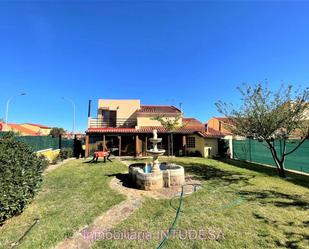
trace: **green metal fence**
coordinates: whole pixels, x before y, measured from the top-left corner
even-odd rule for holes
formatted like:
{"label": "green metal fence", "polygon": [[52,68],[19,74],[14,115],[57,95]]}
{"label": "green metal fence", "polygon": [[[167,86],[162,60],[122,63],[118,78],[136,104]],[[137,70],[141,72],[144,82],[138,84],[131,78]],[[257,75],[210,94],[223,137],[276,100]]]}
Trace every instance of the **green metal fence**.
{"label": "green metal fence", "polygon": [[[275,166],[270,150],[266,147],[266,143],[251,139],[247,139],[245,140],[233,140],[233,151],[234,159],[243,160],[264,164],[270,165],[271,166]],[[285,167],[288,169],[309,173],[309,141],[305,141],[295,152],[291,154],[286,157]],[[287,151],[292,150],[297,144],[300,140],[292,140],[287,143]],[[282,141],[275,141],[275,145],[279,154],[282,153]]]}
{"label": "green metal fence", "polygon": [[[51,149],[67,148],[72,148],[73,150],[73,139],[58,138],[54,138],[50,136],[16,136],[15,139],[19,141],[23,142],[29,145],[34,151],[38,151],[53,148]],[[2,137],[5,133],[6,132],[0,132],[0,137]],[[61,140],[61,141],[58,140],[62,139]]]}

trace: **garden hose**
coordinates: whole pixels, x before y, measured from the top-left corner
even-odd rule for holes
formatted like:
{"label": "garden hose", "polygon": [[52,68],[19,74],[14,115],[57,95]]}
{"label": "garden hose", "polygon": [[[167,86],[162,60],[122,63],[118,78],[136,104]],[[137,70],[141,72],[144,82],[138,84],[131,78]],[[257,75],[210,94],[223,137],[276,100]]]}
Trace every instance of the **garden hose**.
{"label": "garden hose", "polygon": [[200,186],[200,184],[185,184],[187,185],[182,185],[181,193],[180,196],[179,205],[177,209],[175,218],[174,219],[172,224],[168,230],[168,232],[167,234],[162,240],[156,249],[161,249],[168,239],[172,232],[175,228],[176,227],[176,223],[180,215],[184,195],[184,187],[189,185],[194,186],[194,192],[196,192],[197,185],[198,186]]}
{"label": "garden hose", "polygon": [[17,247],[24,238],[32,229],[39,221],[39,220],[37,217],[32,224],[24,233],[18,240],[11,245],[11,249],[13,249]]}
{"label": "garden hose", "polygon": [[[162,239],[160,243],[157,247],[156,249],[161,249],[168,239],[174,229],[175,229],[177,220],[178,220],[181,212],[183,212],[181,209],[183,201],[183,197],[184,198],[186,194],[184,192],[184,187],[189,185],[193,187],[193,192],[196,192],[197,188],[199,188],[203,185],[199,184],[185,184],[187,185],[182,185],[182,189],[181,190],[179,204],[177,208],[173,207],[172,203],[172,199],[173,201],[175,197],[170,200],[170,206],[172,206],[175,210],[176,208],[176,215],[172,223],[172,224],[168,230],[168,232],[166,236]],[[217,207],[216,210],[230,208],[238,205],[245,201],[245,198],[241,197],[229,203],[224,205],[220,205],[222,206],[218,208]],[[211,186],[208,186],[208,190],[212,193],[216,192],[219,189]],[[215,209],[209,209],[211,210],[215,210]]]}

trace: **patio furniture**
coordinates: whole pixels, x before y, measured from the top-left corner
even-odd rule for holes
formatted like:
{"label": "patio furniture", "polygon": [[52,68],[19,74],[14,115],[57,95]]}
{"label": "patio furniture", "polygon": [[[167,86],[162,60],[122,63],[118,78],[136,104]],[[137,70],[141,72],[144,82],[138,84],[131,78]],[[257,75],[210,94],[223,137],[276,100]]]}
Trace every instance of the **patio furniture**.
{"label": "patio furniture", "polygon": [[104,164],[106,161],[106,159],[111,162],[113,162],[110,159],[111,153],[107,151],[97,151],[93,153],[95,154],[94,155],[92,161],[93,162],[97,162],[100,157],[103,158],[104,162],[103,160]]}

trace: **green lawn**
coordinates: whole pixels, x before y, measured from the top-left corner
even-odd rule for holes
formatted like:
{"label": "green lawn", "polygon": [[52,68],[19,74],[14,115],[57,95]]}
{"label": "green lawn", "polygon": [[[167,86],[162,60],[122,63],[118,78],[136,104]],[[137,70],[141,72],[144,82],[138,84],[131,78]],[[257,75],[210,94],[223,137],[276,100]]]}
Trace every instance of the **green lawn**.
{"label": "green lawn", "polygon": [[24,238],[21,243],[17,248],[25,248],[34,249],[50,248],[67,237],[70,236],[81,227],[92,222],[95,218],[114,205],[122,201],[125,197],[114,191],[108,187],[108,183],[111,179],[110,175],[116,173],[122,172],[127,168],[118,162],[110,163],[86,164],[81,160],[74,160],[48,173],[44,178],[42,189],[31,204],[26,208],[22,214],[11,219],[4,226],[0,227],[0,248],[6,249],[10,248],[12,243],[16,242],[31,226],[38,219],[38,221]]}
{"label": "green lawn", "polygon": [[[172,160],[185,166],[186,172],[192,174],[202,182],[202,188],[197,192],[184,198],[181,214],[176,227],[178,231],[183,230],[182,234],[183,238],[186,230],[202,230],[208,234],[208,239],[181,239],[177,236],[169,239],[163,248],[285,248],[309,248],[309,193],[308,186],[309,182],[307,177],[290,174],[288,180],[277,178],[275,170],[245,163],[228,161],[224,162],[209,159],[195,158],[177,158]],[[51,248],[64,239],[68,237],[85,225],[91,223],[95,218],[114,205],[122,201],[125,197],[107,187],[112,175],[126,171],[126,167],[115,160],[113,163],[84,164],[82,160],[75,160],[68,163],[49,173],[45,176],[42,188],[38,195],[22,214],[9,220],[5,225],[0,228],[0,248],[9,248],[12,243],[17,241],[34,222],[38,218],[38,222],[23,239],[17,248],[41,248]],[[179,199],[165,200],[150,199],[145,199],[141,208],[120,225],[116,227],[114,231],[124,231],[149,232],[153,237],[149,240],[105,240],[96,242],[93,248],[156,248],[160,241],[157,237],[157,233],[168,229],[174,219]],[[215,240],[212,235],[218,236],[220,240]]]}
{"label": "green lawn", "polygon": [[[203,188],[194,194],[184,198],[182,212],[175,228],[182,231],[183,238],[185,238],[187,230],[204,230],[208,235],[208,239],[182,239],[178,236],[169,239],[163,248],[277,248],[309,248],[309,201],[308,178],[289,174],[290,179],[286,180],[278,178],[275,170],[240,162],[236,166],[215,160],[198,158],[177,158],[172,161],[185,165],[186,172],[191,172],[202,181]],[[95,249],[104,248],[156,248],[160,241],[157,236],[158,231],[168,229],[175,216],[178,200],[161,200],[147,199],[139,210],[116,228],[115,232],[124,231],[150,232],[152,238],[148,240],[108,240],[98,241],[95,245]],[[218,236],[219,240],[215,240],[210,234]],[[250,167],[258,171],[248,170]],[[132,237],[135,234],[131,232]]]}

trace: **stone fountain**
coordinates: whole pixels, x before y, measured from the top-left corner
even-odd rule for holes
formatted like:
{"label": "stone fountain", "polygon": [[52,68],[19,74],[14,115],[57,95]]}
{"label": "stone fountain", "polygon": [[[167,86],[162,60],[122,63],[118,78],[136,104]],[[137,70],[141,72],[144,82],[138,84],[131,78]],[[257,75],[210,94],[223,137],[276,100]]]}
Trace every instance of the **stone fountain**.
{"label": "stone fountain", "polygon": [[153,138],[150,138],[149,141],[153,144],[153,148],[149,150],[147,150],[147,153],[153,156],[153,161],[152,168],[151,172],[160,172],[160,164],[158,158],[159,156],[164,154],[165,152],[166,151],[162,149],[158,150],[157,145],[159,143],[162,141],[162,138],[158,138],[157,135],[157,130],[153,130]]}
{"label": "stone fountain", "polygon": [[157,134],[157,130],[153,130],[153,137],[148,140],[153,144],[153,148],[147,151],[148,154],[152,155],[153,159],[152,161],[152,165],[148,165],[145,163],[141,163],[131,164],[129,167],[129,174],[130,178],[134,185],[141,189],[146,190],[154,190],[159,189],[165,187],[174,187],[183,185],[185,180],[184,175],[184,169],[181,165],[172,164],[160,163],[158,159],[160,155],[164,154],[165,150],[157,148],[158,143],[162,142],[162,138],[158,138]]}

